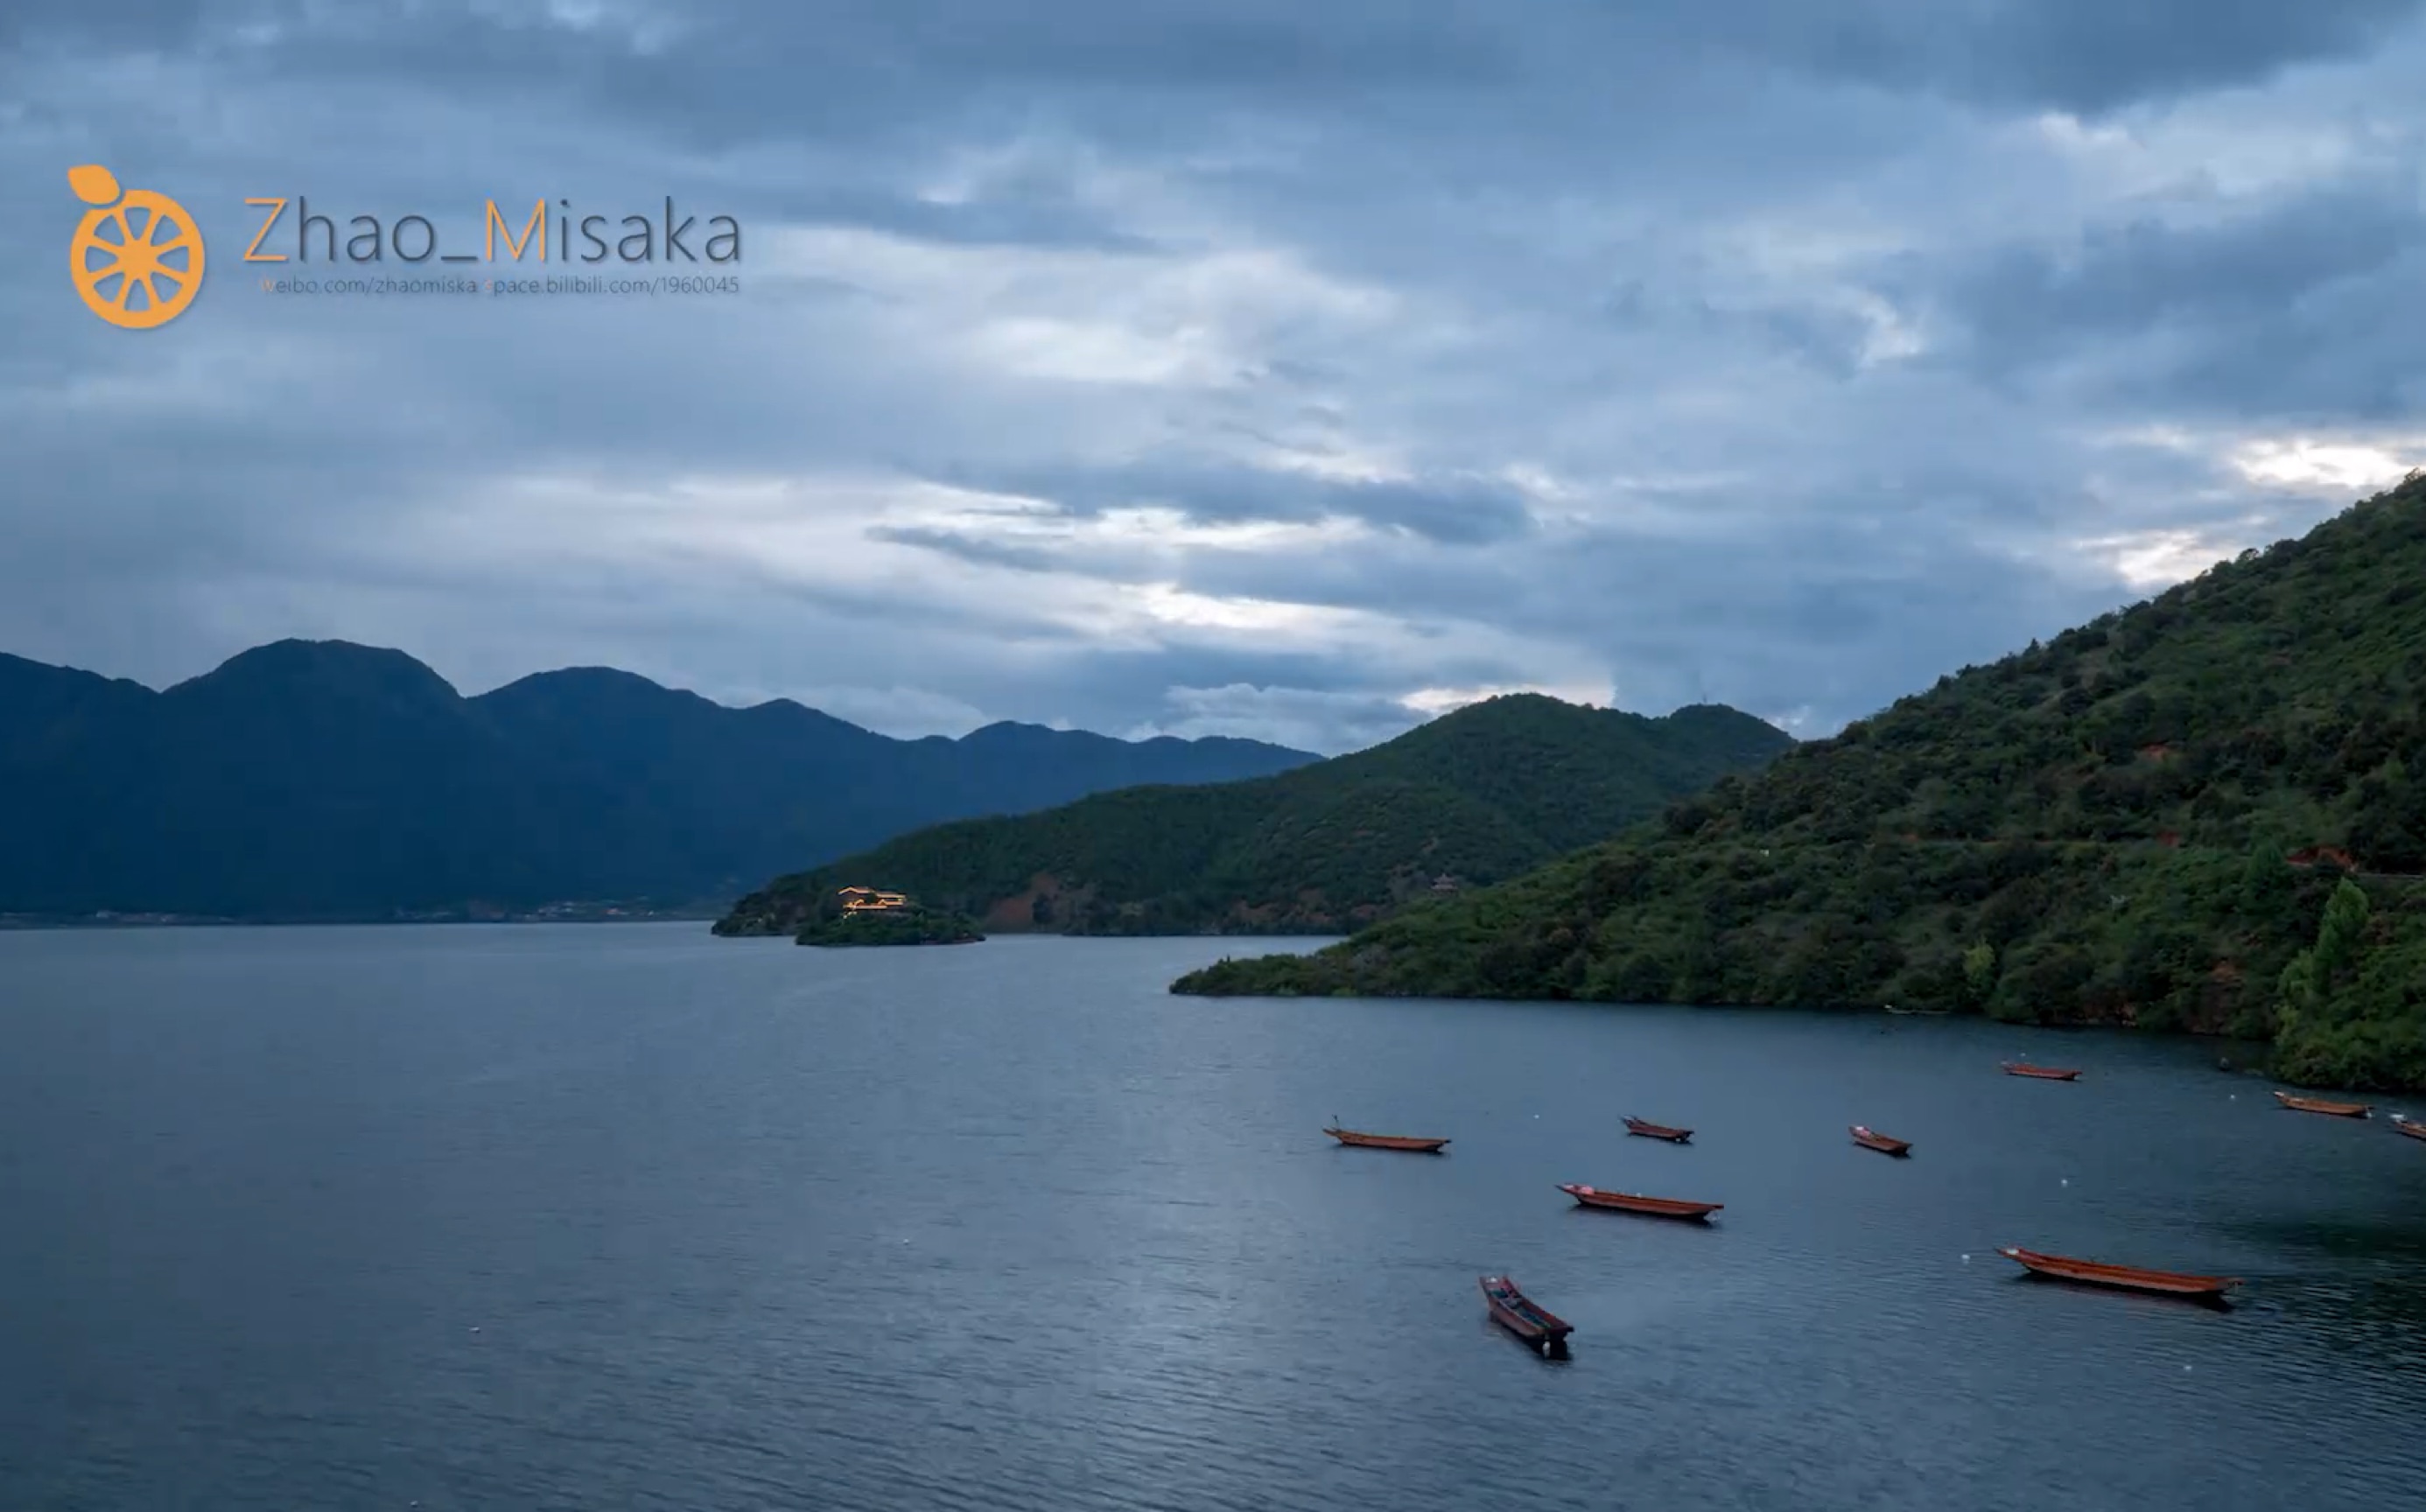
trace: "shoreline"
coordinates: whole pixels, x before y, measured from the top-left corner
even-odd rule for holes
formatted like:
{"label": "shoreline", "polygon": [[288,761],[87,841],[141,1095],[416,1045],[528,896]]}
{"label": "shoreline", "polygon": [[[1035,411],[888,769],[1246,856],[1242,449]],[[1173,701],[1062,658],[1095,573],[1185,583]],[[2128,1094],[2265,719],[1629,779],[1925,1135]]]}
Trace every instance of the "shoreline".
{"label": "shoreline", "polygon": [[491,914],[440,913],[402,916],[392,914],[243,917],[132,912],[107,916],[0,915],[0,932],[106,932],[119,930],[188,928],[280,928],[516,925],[555,924],[711,923],[721,914],[697,909],[578,912],[522,911]]}

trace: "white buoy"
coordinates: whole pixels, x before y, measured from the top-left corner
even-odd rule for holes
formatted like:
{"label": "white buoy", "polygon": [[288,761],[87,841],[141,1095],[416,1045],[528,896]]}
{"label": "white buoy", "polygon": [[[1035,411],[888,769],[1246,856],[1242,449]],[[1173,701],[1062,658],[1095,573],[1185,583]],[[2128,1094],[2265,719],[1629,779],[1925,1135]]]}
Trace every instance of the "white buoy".
{"label": "white buoy", "polygon": [[469,1330],[472,1334],[477,1334],[481,1332],[481,1328],[477,1326],[472,1326]]}
{"label": "white buoy", "polygon": [[1963,1262],[1966,1263],[1970,1263],[1972,1256],[1965,1252],[1962,1257]]}
{"label": "white buoy", "polygon": [[2065,1178],[2061,1180],[2061,1185],[2069,1187],[2069,1179]]}

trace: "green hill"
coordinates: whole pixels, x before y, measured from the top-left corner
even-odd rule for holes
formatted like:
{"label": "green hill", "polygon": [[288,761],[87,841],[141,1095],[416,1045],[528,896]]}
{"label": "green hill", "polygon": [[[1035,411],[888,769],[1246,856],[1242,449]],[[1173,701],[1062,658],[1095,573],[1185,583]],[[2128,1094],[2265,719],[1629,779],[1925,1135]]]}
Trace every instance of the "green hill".
{"label": "green hill", "polygon": [[1225,962],[1180,980],[1174,991],[1215,994],[1292,992],[1938,1007],[2035,1022],[2119,1022],[2273,1037],[2281,1074],[2315,1085],[2426,1088],[2426,477],[2415,473],[2401,488],[2347,510],[2300,539],[2248,553],[2159,596],[1983,668],[1970,668],[1828,740],[1802,745],[1754,777],[1725,780],[1628,834],[1498,889],[1411,911],[1314,956]]}
{"label": "green hill", "polygon": [[828,947],[902,946],[970,943],[985,939],[969,919],[956,913],[930,909],[916,900],[906,900],[898,907],[870,909],[849,910],[838,893],[829,893],[797,932],[796,944]]}
{"label": "green hill", "polygon": [[1517,694],[1465,707],[1372,749],[1267,778],[1216,785],[1140,787],[1101,795],[1036,814],[938,825],[814,871],[784,877],[742,900],[716,930],[728,936],[796,933],[818,899],[846,883],[898,890],[981,920],[987,928],[1114,934],[1339,932],[1435,890],[1497,882],[1621,829],[1723,774],[1756,767],[1793,743],[1775,728],[1730,709],[1695,705],[1658,719]]}

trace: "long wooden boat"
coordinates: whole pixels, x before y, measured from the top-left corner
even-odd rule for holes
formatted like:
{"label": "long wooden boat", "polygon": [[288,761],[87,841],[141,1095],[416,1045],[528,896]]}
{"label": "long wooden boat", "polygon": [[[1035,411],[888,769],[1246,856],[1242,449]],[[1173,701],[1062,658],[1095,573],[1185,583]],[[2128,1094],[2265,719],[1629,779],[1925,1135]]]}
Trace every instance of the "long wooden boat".
{"label": "long wooden boat", "polygon": [[1856,1124],[1849,1127],[1852,1141],[1865,1148],[1894,1156],[1908,1155],[1912,1142],[1883,1135],[1864,1126]]}
{"label": "long wooden boat", "polygon": [[2371,1105],[2297,1096],[2277,1090],[2272,1093],[2281,1105],[2288,1109],[2321,1115],[2363,1118],[2370,1116]]}
{"label": "long wooden boat", "polygon": [[2390,1121],[2395,1132],[2426,1141],[2426,1121],[2412,1119],[2403,1115],[2395,1115]]}
{"label": "long wooden boat", "polygon": [[2079,1070],[2042,1067],[2024,1062],[2001,1062],[2001,1069],[2006,1074],[2041,1079],[2070,1082],[2078,1079],[2081,1073]]}
{"label": "long wooden boat", "polygon": [[2003,1247],[1997,1251],[2036,1275],[2070,1281],[2154,1294],[2217,1299],[2241,1283],[2240,1279],[2151,1270],[2045,1254],[2014,1247]]}
{"label": "long wooden boat", "polygon": [[1346,1146],[1438,1154],[1450,1140],[1446,1138],[1385,1135],[1351,1131],[1334,1126],[1322,1131]]}
{"label": "long wooden boat", "polygon": [[1658,1139],[1679,1144],[1690,1142],[1692,1131],[1662,1125],[1629,1116],[1623,1120],[1629,1134]]}
{"label": "long wooden boat", "polygon": [[1558,1189],[1568,1194],[1581,1206],[1689,1220],[1703,1220],[1724,1206],[1721,1203],[1706,1203],[1609,1191],[1579,1183],[1560,1183]]}
{"label": "long wooden boat", "polygon": [[1525,1296],[1512,1278],[1501,1276],[1484,1276],[1478,1279],[1492,1319],[1533,1346],[1555,1351],[1563,1347],[1565,1338],[1573,1331],[1573,1327]]}

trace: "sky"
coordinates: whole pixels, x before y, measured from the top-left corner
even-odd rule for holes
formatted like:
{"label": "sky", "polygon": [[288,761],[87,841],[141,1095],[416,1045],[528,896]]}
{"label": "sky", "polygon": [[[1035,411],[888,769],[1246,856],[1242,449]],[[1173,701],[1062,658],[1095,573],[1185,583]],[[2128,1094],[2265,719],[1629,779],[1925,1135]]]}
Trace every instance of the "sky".
{"label": "sky", "polygon": [[[469,694],[561,665],[614,665],[735,704],[786,696],[893,734],[957,733],[1001,717],[1140,734],[1245,735],[1338,753],[1496,690],[1526,688],[1645,712],[1724,701],[1807,737],[2326,517],[2426,458],[2426,24],[2414,0],[426,0],[407,5],[10,0],[0,23],[0,651],[164,685],[283,635],[405,649]],[[732,289],[643,295],[276,294],[264,276],[541,277],[538,265],[249,265],[265,197],[334,217],[423,215],[450,245],[473,246],[487,198],[526,217],[539,197],[607,217],[734,217],[738,260],[542,270],[731,277]],[[83,212],[65,169],[88,162],[189,207],[210,249],[193,306],[154,330],[117,330],[83,307],[61,263]]]}

